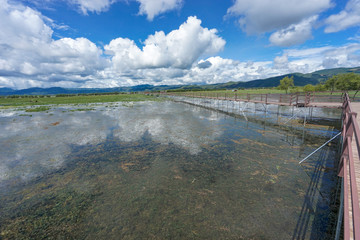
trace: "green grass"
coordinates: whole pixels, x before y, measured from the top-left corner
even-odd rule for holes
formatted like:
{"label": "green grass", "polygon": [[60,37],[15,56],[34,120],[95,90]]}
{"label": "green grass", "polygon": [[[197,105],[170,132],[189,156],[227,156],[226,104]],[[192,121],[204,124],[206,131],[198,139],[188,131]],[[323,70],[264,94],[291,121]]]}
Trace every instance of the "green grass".
{"label": "green grass", "polygon": [[83,104],[94,103],[115,102],[119,102],[142,101],[158,101],[158,98],[150,96],[147,96],[143,94],[117,94],[115,95],[97,95],[81,96],[83,95],[75,96],[48,97],[36,98],[0,98],[0,109],[15,107],[22,106],[42,105],[59,104]]}

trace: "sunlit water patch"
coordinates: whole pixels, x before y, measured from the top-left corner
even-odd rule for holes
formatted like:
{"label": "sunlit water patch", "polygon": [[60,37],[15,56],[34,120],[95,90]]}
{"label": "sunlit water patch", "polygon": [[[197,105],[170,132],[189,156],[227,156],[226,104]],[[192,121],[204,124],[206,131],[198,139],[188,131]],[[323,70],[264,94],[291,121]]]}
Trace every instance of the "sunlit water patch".
{"label": "sunlit water patch", "polygon": [[15,113],[7,109],[0,113],[0,149],[1,153],[0,170],[0,237],[13,239],[56,237],[82,239],[289,239],[302,235],[307,239],[321,239],[328,232],[331,198],[336,178],[334,172],[335,145],[323,149],[303,166],[298,165],[299,161],[335,133],[330,125],[327,129],[327,136],[318,136],[307,133],[271,127],[254,122],[238,119],[216,112],[183,104],[170,102],[144,102],[138,103],[97,104],[89,106],[51,108],[48,112],[35,112],[28,116],[19,111]]}

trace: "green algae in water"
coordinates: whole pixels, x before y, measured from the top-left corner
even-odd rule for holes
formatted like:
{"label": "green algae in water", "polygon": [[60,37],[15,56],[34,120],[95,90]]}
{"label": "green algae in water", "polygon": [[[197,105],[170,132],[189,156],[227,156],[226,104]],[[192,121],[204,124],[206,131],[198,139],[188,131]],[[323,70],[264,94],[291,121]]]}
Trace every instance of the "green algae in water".
{"label": "green algae in water", "polygon": [[[291,239],[296,231],[303,233],[306,239],[316,239],[325,238],[327,219],[319,222],[317,216],[327,216],[329,210],[326,206],[334,181],[330,172],[321,171],[315,192],[320,192],[324,197],[317,201],[309,200],[309,186],[312,182],[310,177],[321,155],[317,155],[302,168],[297,161],[317,147],[326,138],[309,135],[304,137],[296,132],[286,131],[271,127],[265,128],[259,124],[237,120],[217,113],[176,103],[161,102],[157,103],[138,103],[132,108],[121,106],[107,111],[100,107],[96,111],[67,114],[55,109],[53,115],[37,115],[32,123],[20,118],[14,123],[11,118],[3,117],[0,126],[4,131],[0,138],[1,150],[5,157],[0,166],[0,236],[5,239],[50,238],[98,239]],[[297,229],[306,202],[306,211],[312,208],[307,229]],[[329,159],[323,165],[331,167],[335,146],[330,146],[321,153]]]}

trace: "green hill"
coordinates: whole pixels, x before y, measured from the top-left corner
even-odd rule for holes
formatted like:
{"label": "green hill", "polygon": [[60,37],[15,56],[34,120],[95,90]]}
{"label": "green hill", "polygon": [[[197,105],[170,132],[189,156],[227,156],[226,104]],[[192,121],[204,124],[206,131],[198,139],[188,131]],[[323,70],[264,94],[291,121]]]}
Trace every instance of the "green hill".
{"label": "green hill", "polygon": [[248,88],[266,88],[278,86],[281,79],[287,76],[289,77],[293,77],[295,86],[304,86],[308,84],[316,85],[317,84],[325,81],[332,76],[337,74],[354,72],[360,74],[360,67],[354,67],[352,68],[338,68],[322,70],[306,74],[298,73],[294,73],[263,79],[254,80],[245,82],[231,82],[215,84],[193,85],[162,85],[158,86],[150,85],[141,85],[130,87],[104,88],[61,88],[57,87],[49,88],[32,88],[19,90],[15,90],[8,88],[0,88],[0,95],[38,95],[61,94],[96,93],[119,92],[131,92],[175,90],[179,91],[198,90],[212,90],[225,89]]}
{"label": "green hill", "polygon": [[[195,90],[199,88],[204,89],[224,89],[245,88],[262,88],[275,87],[279,85],[281,79],[287,76],[289,77],[293,77],[295,86],[304,86],[308,84],[312,84],[315,85],[319,83],[325,82],[329,78],[330,78],[334,75],[353,72],[360,74],[360,67],[356,67],[352,68],[338,68],[322,70],[311,73],[306,74],[298,73],[294,73],[263,79],[254,80],[246,82],[230,82],[218,84],[205,85],[197,86],[193,86]],[[179,89],[191,89],[191,86],[184,86]]]}

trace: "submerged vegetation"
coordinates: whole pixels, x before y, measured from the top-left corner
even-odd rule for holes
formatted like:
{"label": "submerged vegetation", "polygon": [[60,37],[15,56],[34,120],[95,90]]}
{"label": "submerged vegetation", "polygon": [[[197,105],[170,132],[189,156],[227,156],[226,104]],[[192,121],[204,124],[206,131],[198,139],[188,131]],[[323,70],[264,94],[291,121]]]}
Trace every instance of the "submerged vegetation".
{"label": "submerged vegetation", "polygon": [[[313,151],[326,136],[333,133],[333,123],[319,122],[317,126],[324,124],[323,135],[311,134],[313,130],[300,132],[291,128],[281,128],[264,121],[245,121],[217,112],[178,103],[164,101],[154,102],[107,104],[95,104],[88,108],[80,108],[68,111],[66,107],[52,107],[52,115],[43,112],[36,114],[36,121],[30,121],[26,118],[9,114],[2,117],[0,124],[4,132],[0,137],[0,150],[4,159],[0,164],[0,168],[8,170],[0,179],[0,239],[205,239],[289,239],[293,236],[313,237],[317,239],[329,239],[327,233],[332,212],[326,201],[331,200],[331,190],[335,184],[336,176],[333,165],[336,144],[326,147],[303,165],[298,165],[298,159]],[[311,219],[301,213],[311,212]],[[325,167],[316,167],[319,162]],[[27,130],[19,133],[19,128]],[[319,176],[314,181],[313,175]]]}

